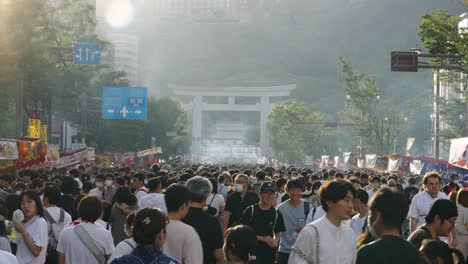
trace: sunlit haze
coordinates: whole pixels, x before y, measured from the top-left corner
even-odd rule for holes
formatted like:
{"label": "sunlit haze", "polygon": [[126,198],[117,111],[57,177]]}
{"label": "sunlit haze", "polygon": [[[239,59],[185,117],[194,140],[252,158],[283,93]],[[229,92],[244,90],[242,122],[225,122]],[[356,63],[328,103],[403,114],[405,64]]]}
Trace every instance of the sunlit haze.
{"label": "sunlit haze", "polygon": [[134,8],[132,3],[128,0],[113,0],[106,9],[105,14],[106,22],[111,26],[115,28],[123,28],[129,25],[133,21],[134,13]]}

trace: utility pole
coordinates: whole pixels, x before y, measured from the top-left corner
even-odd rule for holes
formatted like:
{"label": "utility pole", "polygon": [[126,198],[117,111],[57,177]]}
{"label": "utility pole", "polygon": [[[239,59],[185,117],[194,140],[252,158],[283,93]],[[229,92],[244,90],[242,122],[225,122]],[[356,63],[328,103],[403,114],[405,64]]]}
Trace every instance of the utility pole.
{"label": "utility pole", "polygon": [[435,80],[436,84],[434,87],[435,91],[434,92],[434,100],[433,98],[434,106],[434,131],[433,148],[434,152],[433,154],[434,158],[438,159],[439,157],[440,149],[439,138],[440,122],[439,107],[438,102],[440,95],[440,70],[435,71],[436,76]]}
{"label": "utility pole", "polygon": [[81,117],[81,127],[80,131],[81,137],[81,143],[86,144],[87,122],[87,110],[88,112],[87,105],[87,95],[85,92],[81,97],[80,95],[81,107],[80,111]]}

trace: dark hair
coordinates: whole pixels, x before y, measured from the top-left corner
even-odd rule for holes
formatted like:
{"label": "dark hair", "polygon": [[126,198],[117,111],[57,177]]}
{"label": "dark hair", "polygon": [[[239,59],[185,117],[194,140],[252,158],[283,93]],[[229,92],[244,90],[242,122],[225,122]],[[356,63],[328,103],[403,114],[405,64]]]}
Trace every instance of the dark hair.
{"label": "dark hair", "polygon": [[93,184],[91,182],[87,181],[88,182],[83,182],[82,189],[85,194],[88,194],[91,189],[93,189]]}
{"label": "dark hair", "polygon": [[114,202],[119,203],[125,203],[130,206],[133,206],[137,204],[137,199],[135,195],[131,193],[130,189],[127,187],[118,187],[116,190],[114,198]]}
{"label": "dark hair", "polygon": [[457,217],[458,215],[458,210],[455,202],[448,200],[444,199],[440,199],[435,201],[430,205],[429,213],[425,216],[425,220],[427,224],[429,224],[433,223],[436,215],[438,215],[441,221],[443,222],[443,221],[453,217]]}
{"label": "dark hair", "polygon": [[339,178],[344,179],[344,175],[341,173],[339,172],[334,175],[336,177],[334,178]]}
{"label": "dark hair", "polygon": [[59,187],[54,185],[50,185],[46,187],[44,191],[44,198],[47,198],[50,205],[55,205],[59,204],[61,197],[61,193]]}
{"label": "dark hair", "polygon": [[450,248],[447,243],[439,240],[429,240],[424,240],[420,249],[421,254],[431,263],[438,263],[436,258],[442,258],[444,264],[453,264],[454,262],[452,254],[456,254],[459,260],[458,264],[459,263],[464,263],[464,256],[459,250]]}
{"label": "dark hair", "polygon": [[[264,172],[260,170],[256,172],[255,177],[259,180],[265,180],[265,176],[266,176],[265,172]],[[245,174],[247,174],[246,172]]]}
{"label": "dark hair", "polygon": [[157,208],[152,208],[148,207],[138,211],[135,217],[133,224],[133,237],[135,241],[139,244],[144,245],[153,245],[157,236],[161,231],[165,231],[167,225],[168,219],[164,212]]}
{"label": "dark hair", "polygon": [[61,190],[63,194],[69,194],[73,195],[77,193],[78,187],[79,189],[78,184],[72,177],[67,176],[62,178],[62,184],[60,187]]}
{"label": "dark hair", "polygon": [[468,208],[468,190],[462,189],[460,189],[457,194],[456,203]]}
{"label": "dark hair", "polygon": [[326,201],[331,201],[335,203],[341,200],[345,199],[349,192],[351,192],[354,198],[356,195],[356,190],[353,185],[349,182],[341,179],[337,179],[329,182],[326,182],[320,187],[319,194],[321,204],[325,212],[328,212],[328,206]]}
{"label": "dark hair", "polygon": [[403,223],[406,218],[408,211],[408,201],[402,192],[392,190],[387,188],[383,188],[378,190],[374,195],[371,200],[370,205],[370,210],[374,216],[376,211],[379,212],[384,225],[388,228],[396,228],[400,229]]}
{"label": "dark hair", "polygon": [[127,185],[126,184],[126,182],[125,178],[121,177],[117,177],[115,180],[116,184],[117,184],[121,186]]}
{"label": "dark hair", "polygon": [[364,190],[362,189],[358,189],[357,191],[356,189],[356,193],[355,197],[359,199],[362,203],[367,205],[368,203],[369,198],[369,194]]}
{"label": "dark hair", "polygon": [[98,220],[102,213],[103,209],[102,201],[101,200],[98,196],[92,195],[88,195],[84,197],[83,197],[78,204],[77,209],[77,210],[82,221],[85,221],[93,223],[97,220]]}
{"label": "dark hair", "polygon": [[105,174],[105,178],[109,178],[107,177],[112,178],[113,181],[115,178],[116,178],[114,174],[110,173],[106,173],[108,174]]}
{"label": "dark hair", "polygon": [[131,177],[134,178],[138,179],[138,181],[143,182],[145,179],[146,178],[144,174],[140,173],[136,173]]}
{"label": "dark hair", "polygon": [[147,186],[150,192],[152,192],[158,188],[161,187],[161,179],[159,178],[150,178],[150,180],[148,182]]}
{"label": "dark hair", "polygon": [[224,248],[224,252],[229,262],[230,260],[230,253],[231,253],[243,261],[247,263],[255,263],[256,257],[256,252],[257,244],[256,233],[251,227],[243,225],[240,225],[229,228],[226,232],[226,236]]}
{"label": "dark hair", "polygon": [[169,212],[174,212],[178,211],[181,206],[189,202],[191,198],[191,193],[189,189],[184,185],[175,183],[169,186],[169,187],[165,192],[165,200],[168,213]]}
{"label": "dark hair", "polygon": [[287,183],[286,179],[281,178],[277,180],[275,186],[276,184],[276,190],[279,191],[284,191],[284,188],[280,188],[282,187]]}
{"label": "dark hair", "polygon": [[69,172],[70,176],[74,178],[78,177],[80,173],[77,169],[71,169]]}
{"label": "dark hair", "polygon": [[291,179],[293,180],[289,180],[286,185],[286,189],[289,191],[291,189],[295,189],[293,188],[300,189],[302,190],[304,186],[303,181],[299,179]]}
{"label": "dark hair", "polygon": [[96,182],[97,180],[104,181],[105,179],[105,175],[103,174],[98,174],[95,178]]}
{"label": "dark hair", "polygon": [[20,196],[15,193],[8,193],[6,197],[5,202],[8,212],[7,216],[6,216],[9,220],[13,220],[12,219],[13,212],[19,208],[18,206],[19,202],[18,201],[19,197]]}
{"label": "dark hair", "polygon": [[37,209],[37,214],[42,217],[44,217],[44,211],[42,203],[40,199],[40,196],[33,190],[28,190],[26,191],[21,193],[18,200],[18,208],[22,209],[21,208],[21,201],[22,201],[24,197],[26,197],[30,199],[35,201]]}
{"label": "dark hair", "polygon": [[209,178],[207,179],[211,182],[212,186],[212,193],[215,194],[218,192],[218,183],[215,178]]}

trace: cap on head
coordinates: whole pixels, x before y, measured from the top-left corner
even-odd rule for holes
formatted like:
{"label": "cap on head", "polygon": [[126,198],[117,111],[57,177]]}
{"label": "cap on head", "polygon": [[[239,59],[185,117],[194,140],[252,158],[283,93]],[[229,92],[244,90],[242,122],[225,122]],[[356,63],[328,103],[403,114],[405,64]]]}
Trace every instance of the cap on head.
{"label": "cap on head", "polygon": [[261,184],[259,192],[260,191],[262,193],[269,191],[276,192],[275,185],[274,187],[273,183],[269,182],[265,182]]}

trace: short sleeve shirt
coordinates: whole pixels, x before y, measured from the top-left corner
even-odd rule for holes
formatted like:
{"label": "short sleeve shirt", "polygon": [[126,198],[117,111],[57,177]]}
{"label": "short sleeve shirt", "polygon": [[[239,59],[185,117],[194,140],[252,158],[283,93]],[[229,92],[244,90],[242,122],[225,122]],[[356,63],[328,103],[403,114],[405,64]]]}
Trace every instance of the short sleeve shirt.
{"label": "short sleeve shirt", "polygon": [[414,196],[409,209],[408,216],[409,217],[418,219],[417,224],[418,227],[422,226],[425,222],[425,217],[426,217],[433,202],[439,199],[448,199],[448,197],[445,193],[441,192],[439,192],[435,198],[433,198],[425,191],[419,193]]}
{"label": "short sleeve shirt", "polygon": [[429,230],[425,229],[424,227],[420,227],[412,233],[411,234],[408,238],[407,240],[417,248],[419,249],[421,247],[422,243],[425,239],[429,239],[431,240],[433,239],[431,235]]}
{"label": "short sleeve shirt", "polygon": [[231,227],[237,224],[240,220],[244,212],[247,207],[252,205],[258,203],[259,201],[258,195],[248,190],[243,197],[242,197],[240,192],[236,192],[228,196],[226,203],[225,211],[230,212],[230,215],[228,227]]}
{"label": "short sleeve shirt", "polygon": [[42,248],[39,256],[35,257],[29,249],[26,244],[21,235],[19,237],[18,246],[16,254],[17,259],[20,264],[24,263],[31,264],[43,264],[45,261],[48,242],[48,230],[47,223],[44,218],[40,217],[36,217],[25,223],[26,230],[32,238],[33,243],[37,246]]}
{"label": "short sleeve shirt", "polygon": [[221,249],[223,245],[223,236],[221,227],[220,223],[217,218],[205,212],[200,208],[191,207],[186,217],[182,221],[187,224],[191,226],[195,229],[199,236],[202,243],[203,251],[203,264],[215,264],[216,262],[213,252],[216,249]]}

